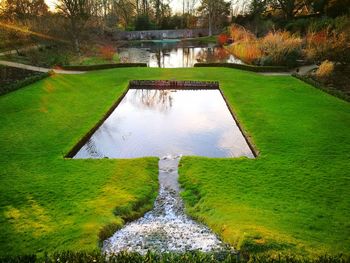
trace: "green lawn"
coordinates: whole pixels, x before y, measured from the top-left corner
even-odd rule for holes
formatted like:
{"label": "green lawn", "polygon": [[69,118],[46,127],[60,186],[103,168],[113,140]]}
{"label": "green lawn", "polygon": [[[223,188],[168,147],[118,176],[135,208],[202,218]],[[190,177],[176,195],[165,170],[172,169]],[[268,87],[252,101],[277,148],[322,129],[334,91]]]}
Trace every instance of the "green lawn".
{"label": "green lawn", "polygon": [[182,186],[186,189],[184,195],[189,213],[209,225],[226,240],[239,247],[253,251],[289,249],[294,252],[321,253],[350,252],[350,197],[349,193],[350,151],[350,104],[313,88],[294,78],[279,76],[269,77],[232,69],[217,68],[170,69],[125,68],[93,72],[82,75],[56,75],[20,90],[0,97],[0,168],[0,255],[72,249],[89,250],[97,247],[99,230],[104,226],[113,222],[120,224],[122,220],[112,214],[115,208],[137,202],[143,204],[142,210],[149,208],[157,189],[157,159],[151,158],[128,160],[71,160],[62,158],[88,130],[96,123],[126,88],[129,80],[144,79],[219,80],[224,93],[247,133],[260,153],[258,159],[215,159],[191,157],[182,158],[180,173]]}

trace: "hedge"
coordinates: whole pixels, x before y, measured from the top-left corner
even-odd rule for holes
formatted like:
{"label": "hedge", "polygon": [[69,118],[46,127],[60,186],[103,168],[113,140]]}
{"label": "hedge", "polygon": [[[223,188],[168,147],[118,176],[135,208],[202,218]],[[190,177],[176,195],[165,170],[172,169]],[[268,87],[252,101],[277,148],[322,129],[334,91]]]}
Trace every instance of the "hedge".
{"label": "hedge", "polygon": [[293,255],[277,253],[273,255],[265,254],[260,255],[244,256],[238,253],[226,252],[207,253],[199,252],[173,253],[168,253],[158,254],[149,252],[145,255],[141,255],[136,253],[121,252],[121,253],[108,256],[102,254],[98,251],[90,252],[67,252],[57,252],[50,255],[46,254],[42,256],[38,257],[35,255],[26,255],[0,258],[0,263],[53,263],[61,262],[72,263],[82,263],[86,262],[93,263],[127,263],[131,262],[136,263],[148,262],[157,263],[157,262],[168,263],[178,262],[185,263],[203,262],[214,263],[222,262],[231,263],[264,263],[318,263],[342,263],[349,262],[349,257],[342,255],[330,256],[326,255],[313,258],[302,257]]}
{"label": "hedge", "polygon": [[147,67],[147,63],[117,63],[115,64],[109,64],[89,65],[74,65],[70,66],[66,65],[67,66],[62,66],[61,69],[65,70],[84,71],[88,71],[99,70],[115,68],[134,67]]}
{"label": "hedge", "polygon": [[281,66],[258,66],[241,64],[229,63],[197,63],[193,65],[195,66],[193,67],[223,67],[232,68],[250,71],[257,72],[288,72],[287,67]]}
{"label": "hedge", "polygon": [[310,77],[297,74],[292,74],[292,76],[310,85],[327,93],[334,96],[346,101],[350,102],[350,96],[338,90],[325,86],[319,82],[318,82]]}
{"label": "hedge", "polygon": [[18,80],[10,84],[0,86],[0,95],[3,95],[10,92],[14,91],[31,84],[43,79],[49,76],[51,74],[49,73],[40,73],[35,75],[24,78],[26,79]]}

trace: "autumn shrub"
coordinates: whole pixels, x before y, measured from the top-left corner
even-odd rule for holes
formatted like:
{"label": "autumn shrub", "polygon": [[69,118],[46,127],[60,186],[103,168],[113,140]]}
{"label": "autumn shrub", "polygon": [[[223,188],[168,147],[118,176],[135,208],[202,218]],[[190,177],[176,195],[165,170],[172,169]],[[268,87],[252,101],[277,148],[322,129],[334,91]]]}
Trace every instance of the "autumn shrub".
{"label": "autumn shrub", "polygon": [[229,38],[230,37],[226,34],[220,34],[217,39],[218,44],[223,45],[227,43]]}
{"label": "autumn shrub", "polygon": [[302,38],[285,31],[270,32],[265,36],[261,38],[256,38],[253,34],[240,26],[234,25],[231,28],[231,33],[235,43],[229,47],[231,53],[246,63],[251,64],[274,65],[282,65],[292,67],[296,65],[296,60],[301,56]]}
{"label": "autumn shrub", "polygon": [[230,27],[231,38],[233,39],[234,43],[228,47],[229,52],[243,61],[248,64],[256,64],[260,58],[262,54],[258,44],[254,35],[243,27],[239,25],[235,24]]}
{"label": "autumn shrub", "polygon": [[232,54],[240,59],[244,62],[248,64],[257,64],[257,63],[262,56],[262,53],[258,42],[256,41],[243,41],[232,44],[228,49]]}
{"label": "autumn shrub", "polygon": [[116,52],[115,48],[112,46],[104,46],[100,48],[100,53],[102,58],[106,60],[111,60],[109,61],[113,60],[113,58]]}
{"label": "autumn shrub", "polygon": [[324,61],[323,61],[315,73],[318,78],[325,79],[329,77],[332,73],[334,70],[334,63],[330,61],[326,60]]}
{"label": "autumn shrub", "polygon": [[248,30],[243,27],[243,26],[235,24],[233,24],[230,28],[230,30],[231,36],[234,42],[242,41],[249,42],[247,41],[252,41],[256,39],[255,35]]}
{"label": "autumn shrub", "polygon": [[350,64],[350,28],[340,32],[332,31],[328,29],[323,30],[316,32],[309,32],[306,37],[305,57],[310,61],[317,62],[325,60],[329,60],[340,63],[345,64]]}
{"label": "autumn shrub", "polygon": [[279,31],[275,32],[269,32],[265,37],[258,39],[258,44],[264,57],[263,63],[261,64],[268,65],[283,65],[287,66],[292,67],[296,66],[296,60],[300,57],[301,53],[302,45],[302,40],[301,38],[286,31]]}

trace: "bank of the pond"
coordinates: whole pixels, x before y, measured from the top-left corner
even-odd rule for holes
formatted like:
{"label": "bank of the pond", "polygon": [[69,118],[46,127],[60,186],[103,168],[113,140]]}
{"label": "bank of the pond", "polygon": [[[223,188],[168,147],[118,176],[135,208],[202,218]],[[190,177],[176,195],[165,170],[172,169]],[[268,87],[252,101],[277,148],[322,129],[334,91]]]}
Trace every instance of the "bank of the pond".
{"label": "bank of the pond", "polygon": [[251,252],[278,250],[289,250],[294,253],[307,252],[324,253],[349,252],[349,190],[350,108],[348,103],[331,96],[289,76],[262,76],[255,73],[223,68],[164,69],[140,68],[126,68],[92,72],[81,75],[55,75],[17,91],[0,97],[0,145],[2,150],[0,177],[0,249],[1,255],[59,250],[89,250],[97,247],[99,229],[109,223],[122,221],[112,213],[117,206],[132,210],[131,201],[148,200],[147,204],[152,203],[157,187],[157,159],[151,158],[128,160],[72,160],[62,158],[102,116],[127,87],[129,80],[138,79],[218,80],[226,97],[244,128],[261,155],[255,160],[241,159],[217,159],[184,157],[180,170],[181,183],[185,189],[184,198],[190,214],[206,223],[227,241]]}

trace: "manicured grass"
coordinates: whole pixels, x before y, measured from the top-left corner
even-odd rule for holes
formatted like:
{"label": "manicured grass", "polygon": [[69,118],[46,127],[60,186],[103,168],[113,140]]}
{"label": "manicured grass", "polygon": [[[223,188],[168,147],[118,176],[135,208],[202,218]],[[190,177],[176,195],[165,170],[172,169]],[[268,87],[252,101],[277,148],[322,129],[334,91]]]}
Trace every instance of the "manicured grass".
{"label": "manicured grass", "polygon": [[350,154],[350,104],[328,95],[289,77],[267,78],[263,81],[258,78],[242,79],[238,76],[230,82],[222,82],[222,88],[228,100],[237,113],[239,119],[261,153],[257,159],[251,160],[243,158],[234,160],[197,158],[184,157],[180,172],[182,185],[186,190],[183,195],[188,205],[188,210],[191,215],[208,224],[227,241],[242,249],[257,252],[287,250],[297,253],[313,254],[350,252],[350,196],[349,192]]}
{"label": "manicured grass", "polygon": [[[121,218],[113,215],[114,208],[123,206],[127,208],[136,203],[140,212],[151,208],[157,192],[157,159],[151,158],[128,160],[78,160],[64,159],[63,157],[70,149],[101,117],[121,94],[126,87],[126,83],[121,84],[110,78],[106,82],[101,74],[81,77],[54,76],[12,93],[0,97],[0,143],[1,149],[0,168],[0,255],[9,254],[18,254],[57,250],[89,250],[98,248],[98,234],[103,226],[113,223],[121,225]],[[123,210],[130,214],[131,208]]]}
{"label": "manicured grass", "polygon": [[320,91],[294,78],[286,76],[261,76],[253,73],[223,68],[165,69],[135,68],[123,68],[92,72],[82,75],[56,75],[20,90],[0,97],[0,144],[2,151],[0,162],[0,207],[0,254],[10,254],[70,249],[77,250],[89,250],[97,247],[97,235],[101,227],[114,221],[120,224],[120,218],[113,216],[113,209],[119,206],[126,206],[130,201],[149,200],[142,202],[149,205],[156,192],[157,159],[153,158],[130,160],[69,160],[62,158],[69,150],[101,117],[125,89],[129,80],[142,79],[218,80],[230,104],[260,153],[258,159],[215,159],[192,157],[183,158],[180,171],[181,183],[185,189],[184,196],[189,213],[209,225],[226,240],[237,246],[254,252],[287,249],[295,253],[350,252],[349,200],[350,112],[349,104]]}

